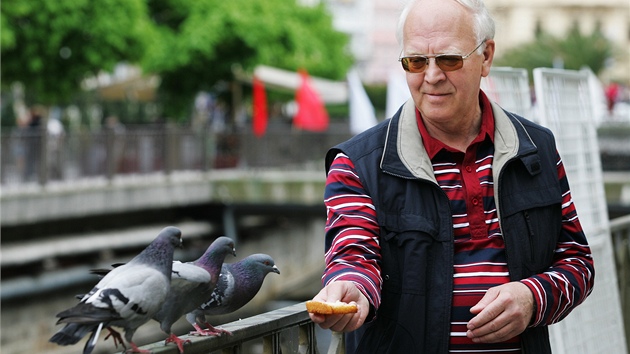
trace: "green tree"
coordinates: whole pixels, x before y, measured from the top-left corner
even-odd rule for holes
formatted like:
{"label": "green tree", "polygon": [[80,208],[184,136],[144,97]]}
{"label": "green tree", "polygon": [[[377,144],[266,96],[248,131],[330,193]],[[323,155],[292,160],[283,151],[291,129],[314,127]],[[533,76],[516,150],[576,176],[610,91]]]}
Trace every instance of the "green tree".
{"label": "green tree", "polygon": [[581,34],[579,27],[576,23],[564,38],[555,37],[545,33],[540,33],[534,41],[509,50],[494,62],[496,66],[507,66],[525,68],[531,73],[534,68],[543,67],[553,67],[555,62],[561,61],[564,69],[578,70],[586,66],[596,74],[600,73],[606,62],[614,53],[613,45],[597,28],[589,35]]}
{"label": "green tree", "polygon": [[233,81],[233,68],[236,66],[250,73],[258,63],[290,70],[306,69],[310,74],[333,79],[341,79],[352,64],[352,57],[346,52],[348,40],[347,36],[333,29],[331,17],[322,5],[314,7],[300,6],[293,0],[149,0],[149,9],[156,26],[143,66],[146,72],[159,73],[161,78],[160,97],[166,114],[180,116],[190,104],[195,93],[201,90],[213,91],[217,83]]}
{"label": "green tree", "polygon": [[59,104],[67,102],[80,88],[80,82],[86,77],[95,75],[101,70],[110,70],[120,61],[138,62],[145,52],[145,42],[150,24],[145,0],[28,0],[3,0],[0,8],[2,64],[1,71],[3,88],[18,80],[23,83],[31,100],[46,104]]}

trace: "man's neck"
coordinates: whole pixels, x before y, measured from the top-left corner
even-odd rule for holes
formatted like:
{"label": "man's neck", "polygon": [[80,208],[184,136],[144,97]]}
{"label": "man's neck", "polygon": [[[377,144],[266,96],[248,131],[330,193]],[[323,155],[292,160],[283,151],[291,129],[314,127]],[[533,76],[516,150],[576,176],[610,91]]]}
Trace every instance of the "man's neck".
{"label": "man's neck", "polygon": [[447,125],[441,125],[433,124],[425,120],[424,123],[428,133],[434,138],[451,147],[460,151],[465,152],[468,147],[474,140],[480,132],[482,119],[481,112],[476,112],[476,117],[472,120],[468,120],[469,124],[462,124],[459,121],[457,124]]}

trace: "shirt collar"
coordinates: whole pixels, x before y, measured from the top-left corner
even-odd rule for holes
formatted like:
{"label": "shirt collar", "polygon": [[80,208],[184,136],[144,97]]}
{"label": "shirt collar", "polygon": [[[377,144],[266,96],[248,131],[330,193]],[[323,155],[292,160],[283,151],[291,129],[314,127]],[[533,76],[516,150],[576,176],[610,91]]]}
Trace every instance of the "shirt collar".
{"label": "shirt collar", "polygon": [[[483,141],[488,137],[492,143],[494,141],[494,119],[490,102],[484,92],[480,90],[479,96],[479,100],[481,108],[482,116],[481,128],[479,133],[470,145]],[[420,113],[416,107],[416,117],[417,123],[423,142],[423,144],[427,152],[430,159],[433,159],[437,153],[444,149],[451,151],[457,151],[437,139],[430,136],[425,126]]]}

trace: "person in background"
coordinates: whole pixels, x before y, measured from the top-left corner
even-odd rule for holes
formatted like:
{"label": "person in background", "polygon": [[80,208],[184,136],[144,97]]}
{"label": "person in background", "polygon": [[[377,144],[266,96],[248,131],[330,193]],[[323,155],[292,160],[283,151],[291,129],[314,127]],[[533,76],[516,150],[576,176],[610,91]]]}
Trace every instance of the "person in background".
{"label": "person in background", "polygon": [[590,249],[576,213],[562,160],[557,151],[553,134],[547,129],[500,108],[480,90],[480,80],[489,74],[495,50],[494,23],[482,0],[417,0],[408,2],[400,17],[398,34],[402,49],[400,59],[412,97],[392,118],[330,149],[326,157],[325,203],[327,210],[323,288],[312,300],[330,302],[356,302],[358,313],[326,316],[310,314],[312,320],[325,329],[346,333],[346,353],[551,353],[547,326],[563,319],[591,293],[594,280],[594,266]]}
{"label": "person in background", "polygon": [[606,87],[605,92],[606,100],[607,104],[607,108],[609,116],[613,116],[614,114],[615,105],[617,102],[619,95],[620,89],[619,84],[615,82],[612,82]]}
{"label": "person in background", "polygon": [[42,136],[46,130],[42,130],[44,115],[44,108],[38,105],[34,105],[29,111],[30,117],[28,121],[27,129],[24,135],[24,141],[26,149],[26,167],[24,173],[24,181],[31,182],[37,180],[40,167],[40,159],[42,151]]}

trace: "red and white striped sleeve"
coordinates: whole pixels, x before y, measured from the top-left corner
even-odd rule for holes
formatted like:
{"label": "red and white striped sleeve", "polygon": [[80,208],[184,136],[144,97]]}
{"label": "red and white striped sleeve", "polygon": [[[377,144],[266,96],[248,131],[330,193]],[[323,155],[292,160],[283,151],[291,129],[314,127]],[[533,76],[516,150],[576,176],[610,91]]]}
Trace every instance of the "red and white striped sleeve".
{"label": "red and white striped sleeve", "polygon": [[335,158],[329,170],[326,182],[325,195],[325,203],[327,211],[325,269],[322,279],[324,285],[341,280],[354,282],[367,298],[376,310],[380,304],[380,292],[382,281],[380,270],[380,264],[379,227],[377,221],[375,209],[370,196],[366,194],[352,162],[346,155],[340,153]]}
{"label": "red and white striped sleeve", "polygon": [[594,282],[594,266],[591,251],[578,218],[575,206],[572,199],[565,170],[561,159],[558,154],[557,170],[561,185],[563,189],[562,218],[562,231],[554,253],[553,264],[544,272],[521,281],[533,292],[536,305],[536,312],[532,321],[531,326],[546,325],[558,322],[565,317],[591,293]]}

